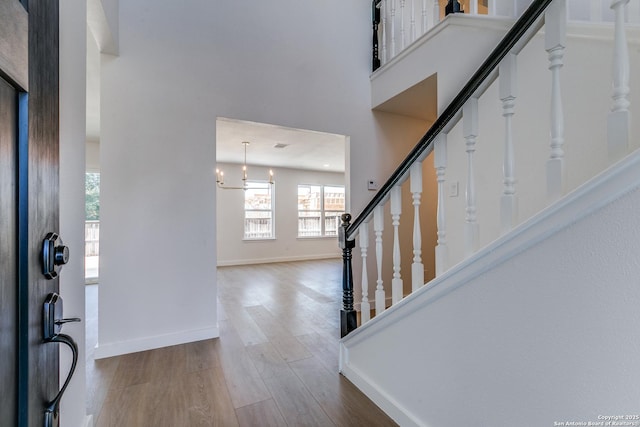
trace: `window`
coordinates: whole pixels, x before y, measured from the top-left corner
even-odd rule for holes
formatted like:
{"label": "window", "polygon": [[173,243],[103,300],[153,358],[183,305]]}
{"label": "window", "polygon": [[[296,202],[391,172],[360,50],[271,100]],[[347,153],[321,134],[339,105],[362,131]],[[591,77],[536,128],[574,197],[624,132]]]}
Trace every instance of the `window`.
{"label": "window", "polygon": [[298,237],[312,237],[337,236],[337,231],[340,224],[340,218],[345,209],[345,193],[344,186],[299,185],[298,186]]}
{"label": "window", "polygon": [[337,230],[341,223],[341,216],[345,210],[345,191],[343,186],[323,186],[323,203],[324,225],[324,235],[329,236],[337,236]]}
{"label": "window", "polygon": [[274,217],[273,211],[272,188],[273,184],[266,182],[247,181],[247,187],[244,191],[244,197],[245,201],[244,208],[245,213],[244,230],[244,239],[270,239],[275,237],[273,217]]}
{"label": "window", "polygon": [[99,236],[100,224],[99,220],[100,212],[100,204],[99,200],[100,186],[100,173],[87,172],[85,176],[85,283],[97,283],[98,276],[99,256]]}

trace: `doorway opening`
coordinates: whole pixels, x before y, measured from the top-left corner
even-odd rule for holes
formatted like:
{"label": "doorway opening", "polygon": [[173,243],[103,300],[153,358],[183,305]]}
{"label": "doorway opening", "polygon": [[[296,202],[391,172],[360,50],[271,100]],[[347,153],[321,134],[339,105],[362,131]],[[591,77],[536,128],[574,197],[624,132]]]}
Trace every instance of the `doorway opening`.
{"label": "doorway opening", "polygon": [[[349,138],[345,135],[293,128],[269,124],[218,117],[216,121],[216,159],[217,179],[216,204],[217,266],[269,263],[339,257],[336,227],[337,212],[341,213],[348,209],[349,191],[348,158]],[[340,192],[340,208],[330,205],[325,206],[327,196]],[[266,185],[269,191],[263,190],[264,194],[252,187]],[[320,198],[322,188],[328,194]],[[268,232],[262,232],[264,227],[268,227]],[[248,189],[246,183],[253,183]]]}

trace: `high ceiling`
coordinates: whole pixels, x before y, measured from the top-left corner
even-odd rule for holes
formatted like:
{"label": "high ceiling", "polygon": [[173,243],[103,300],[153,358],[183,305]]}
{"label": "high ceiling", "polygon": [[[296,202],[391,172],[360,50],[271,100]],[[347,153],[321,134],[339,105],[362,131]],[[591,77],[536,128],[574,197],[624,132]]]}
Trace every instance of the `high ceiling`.
{"label": "high ceiling", "polygon": [[[216,162],[242,163],[244,159],[244,147],[241,141],[250,141],[247,151],[247,163],[257,165],[345,173],[345,158],[346,140],[345,136],[320,132],[296,129],[260,123],[223,118],[218,118],[216,122]],[[87,72],[87,141],[100,141],[100,53],[93,34],[88,33]],[[283,144],[285,148],[273,148],[277,144]]]}
{"label": "high ceiling", "polygon": [[[345,136],[334,134],[290,128],[260,123],[218,117],[216,121],[216,161],[227,163],[244,163],[244,150],[243,141],[251,142],[247,147],[247,164],[265,166],[336,172],[345,172]],[[285,146],[280,149],[276,146]]]}

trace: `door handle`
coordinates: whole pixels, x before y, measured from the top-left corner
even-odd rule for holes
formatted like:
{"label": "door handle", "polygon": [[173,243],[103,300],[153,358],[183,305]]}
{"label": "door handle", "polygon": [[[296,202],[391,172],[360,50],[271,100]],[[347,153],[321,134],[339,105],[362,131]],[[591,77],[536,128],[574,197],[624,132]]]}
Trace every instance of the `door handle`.
{"label": "door handle", "polygon": [[49,342],[52,338],[61,333],[62,326],[64,323],[75,322],[80,322],[81,318],[62,318],[63,308],[63,301],[61,296],[56,293],[50,293],[43,304],[43,338],[45,342]]}
{"label": "door handle", "polygon": [[45,427],[53,427],[58,425],[59,405],[61,399],[75,371],[78,358],[78,347],[75,341],[69,335],[63,334],[58,334],[45,342],[57,342],[65,344],[71,348],[73,356],[71,368],[65,381],[62,388],[59,391],[55,398],[49,402],[45,409]]}
{"label": "door handle", "polygon": [[[63,244],[62,240],[57,233],[52,232],[48,233],[43,241],[42,256],[43,275],[48,279],[55,279],[58,275],[57,266],[61,266],[67,264],[69,259],[69,248]],[[60,240],[60,245],[57,245],[58,240]]]}
{"label": "door handle", "polygon": [[50,293],[43,304],[43,338],[45,343],[61,343],[66,345],[72,350],[72,362],[70,370],[62,387],[53,400],[48,403],[45,409],[45,427],[53,427],[58,425],[59,405],[63,395],[66,390],[75,371],[77,365],[78,355],[78,346],[71,336],[60,333],[64,323],[73,322],[80,322],[81,318],[61,318],[63,311],[63,299],[56,293]]}

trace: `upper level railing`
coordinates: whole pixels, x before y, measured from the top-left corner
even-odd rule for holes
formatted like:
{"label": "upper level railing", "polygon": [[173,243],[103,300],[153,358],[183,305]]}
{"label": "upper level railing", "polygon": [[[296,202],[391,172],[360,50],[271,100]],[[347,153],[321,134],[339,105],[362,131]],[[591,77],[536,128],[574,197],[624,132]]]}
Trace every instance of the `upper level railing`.
{"label": "upper level railing", "polygon": [[[391,305],[403,299],[403,280],[400,274],[401,259],[399,237],[399,227],[402,210],[401,185],[409,180],[414,207],[413,230],[413,261],[411,265],[411,288],[412,292],[424,285],[424,267],[421,257],[420,202],[422,191],[422,162],[433,151],[437,180],[437,244],[435,248],[435,274],[439,275],[450,268],[445,205],[445,176],[447,169],[447,135],[455,129],[464,141],[466,172],[464,219],[463,229],[464,253],[469,256],[476,252],[480,245],[479,234],[475,153],[479,132],[479,98],[496,82],[504,120],[504,131],[501,166],[503,183],[498,204],[500,229],[502,234],[508,233],[519,221],[518,198],[516,191],[513,121],[518,89],[517,68],[518,56],[544,25],[544,49],[547,54],[550,76],[549,101],[548,157],[542,169],[546,174],[546,200],[553,202],[563,196],[568,187],[565,166],[565,125],[561,78],[566,43],[567,15],[567,0],[534,0],[416,145],[359,215],[352,221],[351,215],[345,213],[339,235],[344,260],[343,289],[343,309],[341,313],[341,332],[343,336],[357,327],[351,259],[357,237],[362,261],[362,278],[361,321],[365,324],[370,318],[370,303],[368,295],[367,256],[369,241],[369,224],[373,222],[377,278],[375,294],[375,314],[385,311],[387,303],[382,272],[384,219],[383,206],[389,201],[393,234],[393,273],[391,283]],[[607,147],[611,160],[619,159],[629,151],[630,111],[629,54],[625,31],[625,17],[629,0],[612,0],[611,7],[615,19],[612,25],[613,89],[609,98],[612,108],[605,120]],[[535,182],[544,181],[543,177],[536,177]],[[500,126],[491,125],[492,130]]]}
{"label": "upper level railing", "polygon": [[[450,1],[446,0],[372,0],[373,47],[372,64],[373,72],[390,61],[406,48],[437,25],[446,15],[446,8]],[[497,0],[458,0],[465,15],[514,18],[520,17],[533,0],[511,0],[507,1]],[[569,0],[567,4],[568,20],[572,21],[593,22],[614,22],[615,16],[610,6],[610,0]],[[631,2],[627,10],[625,20],[631,23],[640,23],[640,4]]]}

